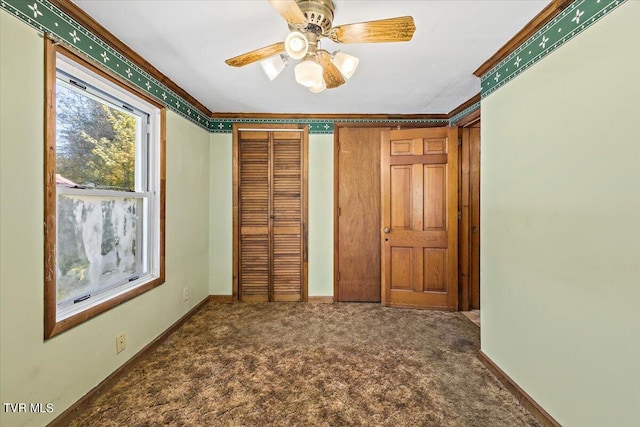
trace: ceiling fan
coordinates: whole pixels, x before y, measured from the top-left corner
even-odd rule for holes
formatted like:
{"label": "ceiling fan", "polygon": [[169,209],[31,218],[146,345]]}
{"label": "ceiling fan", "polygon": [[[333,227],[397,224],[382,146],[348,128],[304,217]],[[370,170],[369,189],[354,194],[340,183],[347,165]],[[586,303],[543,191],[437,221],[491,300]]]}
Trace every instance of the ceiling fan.
{"label": "ceiling fan", "polygon": [[320,48],[320,39],[324,37],[338,43],[373,43],[410,41],[415,31],[414,19],[410,16],[406,16],[342,25],[333,27],[335,6],[333,0],[267,0],[289,24],[290,33],[285,40],[236,56],[225,61],[229,66],[240,67],[259,61],[271,81],[284,69],[288,58],[302,60],[295,66],[295,77],[297,82],[316,93],[321,92],[325,89],[338,87],[353,75],[358,64],[358,58],[339,51],[332,53]]}

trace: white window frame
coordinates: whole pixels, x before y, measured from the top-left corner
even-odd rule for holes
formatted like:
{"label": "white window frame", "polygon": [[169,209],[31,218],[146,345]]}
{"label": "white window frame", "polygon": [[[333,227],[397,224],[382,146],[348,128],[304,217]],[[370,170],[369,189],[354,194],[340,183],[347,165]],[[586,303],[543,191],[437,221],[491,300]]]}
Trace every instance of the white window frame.
{"label": "white window frame", "polygon": [[[53,249],[54,254],[45,254],[45,270],[54,275],[45,279],[45,338],[48,338],[138,295],[164,282],[164,197],[162,193],[164,170],[164,111],[160,106],[142,96],[97,68],[66,50],[48,43],[46,57],[48,62],[55,61],[55,68],[50,63],[46,67],[46,73],[55,74],[46,78],[48,96],[54,98],[47,100],[48,108],[53,110],[46,113],[46,144],[49,150],[56,145],[55,119],[55,86],[61,84],[109,106],[137,117],[135,190],[131,191],[87,188],[70,188],[56,185],[55,174],[47,173],[53,180],[45,178],[46,193],[53,195],[45,197],[45,251]],[[52,229],[57,230],[58,207],[57,202],[60,195],[93,196],[120,199],[141,199],[143,203],[137,226],[141,250],[136,253],[142,273],[133,275],[127,280],[110,284],[103,290],[58,302],[56,280],[57,267],[56,233],[46,233]],[[45,158],[45,171],[55,171],[55,155]]]}

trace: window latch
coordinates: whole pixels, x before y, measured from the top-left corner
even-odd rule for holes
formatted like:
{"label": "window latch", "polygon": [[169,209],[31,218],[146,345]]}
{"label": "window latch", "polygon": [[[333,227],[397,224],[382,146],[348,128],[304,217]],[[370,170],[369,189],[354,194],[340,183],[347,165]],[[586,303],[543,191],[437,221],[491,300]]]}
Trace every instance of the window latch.
{"label": "window latch", "polygon": [[84,85],[83,85],[72,79],[69,79],[69,82],[74,85],[84,90],[85,90],[88,88]]}
{"label": "window latch", "polygon": [[89,294],[87,294],[73,300],[74,305],[76,303],[78,303],[84,301],[90,298],[92,296]]}

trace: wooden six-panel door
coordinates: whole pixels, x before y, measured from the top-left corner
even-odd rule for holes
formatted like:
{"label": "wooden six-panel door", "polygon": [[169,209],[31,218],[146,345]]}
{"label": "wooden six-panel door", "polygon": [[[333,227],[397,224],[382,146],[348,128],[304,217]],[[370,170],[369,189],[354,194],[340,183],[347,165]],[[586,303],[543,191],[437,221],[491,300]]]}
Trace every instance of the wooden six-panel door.
{"label": "wooden six-panel door", "polygon": [[381,255],[382,305],[405,307],[456,310],[458,305],[457,260],[457,128],[430,128],[422,129],[383,131],[381,141]]}
{"label": "wooden six-panel door", "polygon": [[307,127],[284,126],[280,129],[243,128],[236,126],[234,130],[234,293],[240,301],[249,302],[284,301],[303,301],[307,299],[306,214],[307,160]]}

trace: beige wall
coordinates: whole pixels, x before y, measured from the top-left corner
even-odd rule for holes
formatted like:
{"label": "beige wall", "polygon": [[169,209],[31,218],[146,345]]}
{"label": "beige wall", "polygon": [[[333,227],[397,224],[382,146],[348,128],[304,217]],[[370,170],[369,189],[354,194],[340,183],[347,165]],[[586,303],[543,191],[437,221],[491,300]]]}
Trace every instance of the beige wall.
{"label": "beige wall", "polygon": [[309,135],[309,198],[308,203],[309,213],[308,258],[309,296],[333,296],[333,193],[334,162],[333,153],[333,134],[327,135]]}
{"label": "beige wall", "polygon": [[[208,295],[209,159],[210,134],[172,113],[167,113],[166,283],[159,287],[45,342],[43,335],[43,40],[33,29],[0,10],[0,312],[1,402],[53,403],[55,411],[51,414],[9,414],[0,408],[1,426],[44,425],[80,398]],[[121,332],[127,333],[127,349],[118,356],[115,352],[115,335]],[[182,302],[182,288],[189,286],[190,301]]]}
{"label": "beige wall", "polygon": [[[333,296],[333,135],[309,135],[309,175],[308,180],[309,190],[308,249],[309,253],[308,276],[308,296]],[[210,208],[211,212],[210,241],[210,272],[209,291],[211,295],[232,295],[232,134],[211,134],[211,185]]]}
{"label": "beige wall", "polygon": [[481,183],[482,241],[481,254],[482,350],[560,423],[566,426],[640,426],[640,142],[638,130],[640,115],[640,2],[631,0],[482,101],[482,179]]}
{"label": "beige wall", "polygon": [[232,295],[233,273],[232,237],[233,233],[232,182],[232,134],[210,134],[210,175],[211,179],[210,190],[210,262],[209,295]]}

